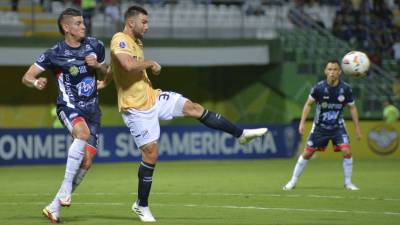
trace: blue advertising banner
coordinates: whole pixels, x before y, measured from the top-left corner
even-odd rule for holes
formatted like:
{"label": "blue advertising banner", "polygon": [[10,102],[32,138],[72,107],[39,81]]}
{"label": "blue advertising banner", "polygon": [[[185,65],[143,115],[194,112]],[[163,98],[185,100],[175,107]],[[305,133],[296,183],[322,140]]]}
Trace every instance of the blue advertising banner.
{"label": "blue advertising banner", "polygon": [[[297,151],[300,138],[297,131],[297,124],[291,124],[287,125],[265,125],[269,128],[269,132],[265,136],[256,139],[247,145],[240,145],[235,138],[228,134],[210,129],[201,125],[195,126],[162,126],[161,131],[161,136],[158,142],[159,148],[159,160],[232,159],[284,158],[293,156]],[[67,133],[65,129],[45,129],[0,129],[0,165],[33,164],[65,163],[68,148],[72,141],[71,136]],[[101,131],[95,162],[107,162],[140,161],[140,152],[135,145],[132,137],[127,128],[121,127],[104,127]]]}

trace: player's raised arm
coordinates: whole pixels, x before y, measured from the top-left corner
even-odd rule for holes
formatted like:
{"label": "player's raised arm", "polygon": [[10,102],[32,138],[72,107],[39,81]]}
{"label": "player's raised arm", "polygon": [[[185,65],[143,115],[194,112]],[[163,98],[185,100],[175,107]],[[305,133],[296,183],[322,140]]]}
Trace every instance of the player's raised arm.
{"label": "player's raised arm", "polygon": [[357,140],[358,139],[360,140],[362,137],[361,128],[360,130],[359,122],[359,118],[357,109],[355,104],[351,104],[350,106],[349,104],[350,110],[350,112],[354,126],[355,126]]}
{"label": "player's raised arm", "polygon": [[32,64],[22,78],[22,83],[29,87],[31,87],[35,88],[39,90],[43,90],[46,87],[47,83],[47,78],[41,77],[37,78],[38,75],[43,72],[43,70],[34,64]]}
{"label": "player's raised arm", "polygon": [[144,60],[140,61],[127,54],[123,53],[117,53],[113,55],[116,57],[116,58],[118,62],[124,70],[130,73],[137,73],[139,72],[150,68],[151,69],[153,74],[157,75],[159,74],[161,70],[161,66],[156,62],[152,60]]}
{"label": "player's raised arm", "polygon": [[309,97],[304,105],[303,109],[299,126],[299,132],[301,135],[304,134],[304,125],[307,118],[310,112],[312,106],[315,102],[315,100],[313,98]]}

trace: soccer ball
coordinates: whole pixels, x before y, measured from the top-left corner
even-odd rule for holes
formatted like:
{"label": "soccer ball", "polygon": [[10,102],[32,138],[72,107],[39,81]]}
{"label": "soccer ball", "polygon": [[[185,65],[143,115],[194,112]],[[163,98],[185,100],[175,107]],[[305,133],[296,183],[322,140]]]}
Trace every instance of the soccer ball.
{"label": "soccer ball", "polygon": [[361,77],[366,75],[369,69],[370,65],[370,61],[367,55],[364,53],[360,51],[351,51],[344,56],[341,63],[342,71],[343,69],[344,74],[353,76],[357,77]]}

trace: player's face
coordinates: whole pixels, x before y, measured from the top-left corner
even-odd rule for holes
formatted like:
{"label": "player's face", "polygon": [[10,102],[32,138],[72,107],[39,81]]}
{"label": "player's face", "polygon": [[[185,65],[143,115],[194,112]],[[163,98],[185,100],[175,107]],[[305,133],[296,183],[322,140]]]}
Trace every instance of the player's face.
{"label": "player's face", "polygon": [[140,13],[140,14],[135,17],[133,21],[134,23],[133,29],[133,33],[134,37],[141,39],[143,38],[145,33],[147,32],[149,28],[148,23],[148,16]]}
{"label": "player's face", "polygon": [[326,66],[324,71],[326,76],[329,83],[333,83],[338,80],[339,77],[341,73],[341,70],[339,64],[335,63],[328,63]]}
{"label": "player's face", "polygon": [[64,27],[65,33],[70,35],[76,38],[77,39],[82,39],[85,37],[85,33],[86,29],[84,23],[83,17],[81,16],[73,16],[75,17],[70,17],[65,20],[65,24]]}

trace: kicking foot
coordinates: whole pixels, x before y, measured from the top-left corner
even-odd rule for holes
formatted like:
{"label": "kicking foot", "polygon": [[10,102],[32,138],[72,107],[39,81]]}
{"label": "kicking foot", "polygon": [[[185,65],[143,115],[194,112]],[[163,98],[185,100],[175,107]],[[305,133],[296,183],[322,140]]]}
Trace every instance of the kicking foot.
{"label": "kicking foot", "polygon": [[284,186],[283,187],[282,189],[286,191],[294,189],[296,184],[290,181]]}
{"label": "kicking foot", "polygon": [[360,190],[358,187],[351,183],[344,185],[345,189],[348,190],[355,191]]}
{"label": "kicking foot", "polygon": [[237,139],[239,139],[239,143],[243,145],[247,144],[254,139],[262,136],[268,132],[268,129],[266,128],[259,128],[257,129],[244,129],[242,135]]}
{"label": "kicking foot", "polygon": [[42,214],[50,220],[52,224],[56,224],[60,223],[59,214],[58,212],[54,211],[47,206],[48,207],[46,207],[42,210]]}
{"label": "kicking foot", "polygon": [[132,211],[136,213],[142,222],[156,222],[156,221],[151,212],[149,208],[150,207],[143,207],[138,205],[136,200],[132,206]]}

